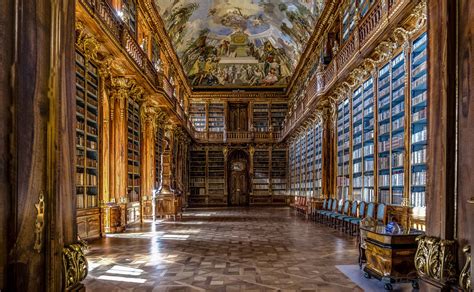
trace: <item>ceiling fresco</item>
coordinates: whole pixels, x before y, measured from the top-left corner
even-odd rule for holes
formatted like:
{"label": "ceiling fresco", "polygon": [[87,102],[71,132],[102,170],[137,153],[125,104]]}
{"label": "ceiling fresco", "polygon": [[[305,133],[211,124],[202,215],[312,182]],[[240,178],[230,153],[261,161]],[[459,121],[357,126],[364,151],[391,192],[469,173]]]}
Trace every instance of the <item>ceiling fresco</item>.
{"label": "ceiling fresco", "polygon": [[324,0],[161,0],[155,0],[175,49],[187,74],[192,86],[285,86],[295,69],[307,42],[313,31],[316,22],[324,6]]}

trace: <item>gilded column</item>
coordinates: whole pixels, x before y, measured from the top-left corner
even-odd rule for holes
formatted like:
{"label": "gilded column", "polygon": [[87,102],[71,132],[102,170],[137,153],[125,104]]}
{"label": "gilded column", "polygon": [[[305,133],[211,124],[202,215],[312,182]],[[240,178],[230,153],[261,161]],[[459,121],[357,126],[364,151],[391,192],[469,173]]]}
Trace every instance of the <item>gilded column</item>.
{"label": "gilded column", "polygon": [[110,74],[108,66],[102,66],[100,69],[100,83],[99,81],[100,102],[99,113],[101,122],[99,123],[100,129],[99,133],[100,133],[99,139],[101,147],[99,147],[99,166],[100,164],[99,173],[99,187],[100,201],[107,204],[110,200],[109,172],[110,154],[110,122],[109,95],[105,87],[106,77]]}
{"label": "gilded column", "polygon": [[153,194],[155,175],[155,138],[156,128],[157,110],[155,107],[148,105],[143,105],[141,109],[141,158],[140,168],[141,184],[141,217],[142,221],[144,218],[151,219],[153,214],[152,215],[151,201]]}
{"label": "gilded column", "polygon": [[126,118],[128,93],[129,95],[130,80],[120,77],[118,78],[113,78],[112,81],[113,92],[111,98],[111,120],[112,122],[110,126],[111,134],[111,150],[110,158],[113,163],[113,169],[111,168],[110,174],[111,186],[112,184],[111,193],[115,203],[126,201],[127,192],[126,188],[127,184],[127,130]]}
{"label": "gilded column", "polygon": [[163,149],[162,162],[162,187],[160,191],[160,195],[173,195],[175,190],[172,187],[171,167],[172,161],[172,157],[174,134],[174,125],[165,125],[165,140]]}

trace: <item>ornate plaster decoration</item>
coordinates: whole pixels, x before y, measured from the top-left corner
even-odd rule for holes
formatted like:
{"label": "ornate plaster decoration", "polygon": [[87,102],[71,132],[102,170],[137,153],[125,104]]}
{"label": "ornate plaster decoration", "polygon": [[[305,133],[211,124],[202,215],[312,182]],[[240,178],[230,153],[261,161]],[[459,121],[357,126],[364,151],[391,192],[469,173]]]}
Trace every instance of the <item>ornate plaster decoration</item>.
{"label": "ornate plaster decoration", "polygon": [[456,280],[456,242],[452,240],[443,240],[435,237],[425,236],[421,236],[417,238],[418,244],[418,248],[415,257],[415,267],[419,275],[430,278],[442,283],[452,282],[452,281]]}
{"label": "ornate plaster decoration", "polygon": [[86,278],[88,271],[88,264],[84,252],[87,248],[86,242],[81,241],[81,242],[68,245],[63,248],[62,259],[63,257],[63,266],[64,286],[64,290],[68,290],[77,286],[80,282]]}
{"label": "ornate plaster decoration", "polygon": [[97,54],[100,47],[100,43],[92,36],[86,32],[85,28],[83,23],[79,21],[76,21],[76,28],[75,26],[76,34],[76,44],[86,57],[87,58],[92,59],[90,60],[98,61],[98,56]]}

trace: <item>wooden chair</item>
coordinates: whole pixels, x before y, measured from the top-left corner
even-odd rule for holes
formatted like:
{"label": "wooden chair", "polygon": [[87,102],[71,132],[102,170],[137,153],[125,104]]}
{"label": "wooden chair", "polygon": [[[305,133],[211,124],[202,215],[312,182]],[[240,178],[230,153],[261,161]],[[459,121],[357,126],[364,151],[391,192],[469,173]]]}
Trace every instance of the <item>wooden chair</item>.
{"label": "wooden chair", "polygon": [[342,222],[343,224],[342,218],[348,215],[351,202],[348,200],[347,199],[344,203],[343,207],[342,212],[333,216],[334,220],[334,227],[338,229],[339,229],[340,226],[342,230]]}
{"label": "wooden chair", "polygon": [[332,199],[332,201],[330,205],[329,204],[328,209],[322,212],[321,213],[322,218],[321,221],[322,223],[326,223],[328,215],[337,209],[337,201],[336,199]]}
{"label": "wooden chair", "polygon": [[341,204],[338,200],[334,200],[333,203],[333,207],[331,211],[325,214],[326,220],[327,218],[326,222],[327,224],[332,226],[333,225],[332,218],[334,217],[331,217],[335,214],[341,213],[343,205],[341,201]]}
{"label": "wooden chair", "polygon": [[346,221],[349,227],[350,233],[352,235],[354,235],[354,232],[357,232],[359,224],[360,221],[365,217],[366,213],[365,214],[366,208],[366,203],[362,201],[362,202],[359,203],[358,211],[358,215],[354,217],[349,217],[344,219],[344,221]]}
{"label": "wooden chair", "polygon": [[357,201],[353,201],[351,207],[350,212],[347,214],[338,218],[340,219],[342,224],[342,228],[344,232],[349,233],[349,221],[345,219],[353,218],[357,218],[357,214],[358,208],[359,205]]}
{"label": "wooden chair", "polygon": [[326,209],[327,201],[329,200],[325,199],[324,199],[322,204],[321,209],[317,209],[313,210],[312,215],[312,219],[315,221],[317,221],[318,212]]}
{"label": "wooden chair", "polygon": [[375,218],[379,224],[380,223],[381,223],[385,225],[387,222],[387,216],[386,211],[387,209],[385,204],[382,203],[377,205],[376,218]]}
{"label": "wooden chair", "polygon": [[328,200],[325,207],[322,210],[318,210],[317,213],[317,221],[322,223],[324,213],[331,210],[333,199],[328,199]]}

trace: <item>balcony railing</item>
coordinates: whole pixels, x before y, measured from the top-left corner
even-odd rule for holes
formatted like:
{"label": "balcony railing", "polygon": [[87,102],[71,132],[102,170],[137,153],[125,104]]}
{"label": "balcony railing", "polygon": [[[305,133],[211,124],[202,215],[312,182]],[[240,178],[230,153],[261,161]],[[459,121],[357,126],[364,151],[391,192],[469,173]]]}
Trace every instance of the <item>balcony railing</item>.
{"label": "balcony railing", "polygon": [[327,93],[340,77],[340,73],[348,67],[353,65],[356,55],[370,42],[369,40],[376,31],[381,31],[383,26],[388,24],[387,19],[392,15],[410,2],[409,0],[378,0],[373,5],[368,12],[360,21],[345,43],[340,48],[336,55],[327,66],[323,70],[316,73],[310,81],[306,90],[306,95],[302,98],[297,106],[292,112],[291,116],[287,117],[282,132],[282,137],[285,137],[294,127],[298,122],[304,119],[305,112],[308,111],[309,105],[319,97]]}
{"label": "balcony railing", "polygon": [[280,142],[281,134],[280,132],[263,132],[241,131],[226,131],[222,132],[200,131],[194,131],[193,134],[195,140],[204,142],[217,143],[257,143],[261,142],[268,143],[272,143]]}
{"label": "balcony railing", "polygon": [[127,27],[114,10],[106,0],[78,0],[91,15],[91,17],[100,21],[102,27],[106,29],[115,40],[133,61],[143,74],[155,88],[162,88],[173,107],[176,105],[176,99],[174,93],[174,88],[166,77],[157,71],[146,53],[145,53]]}

